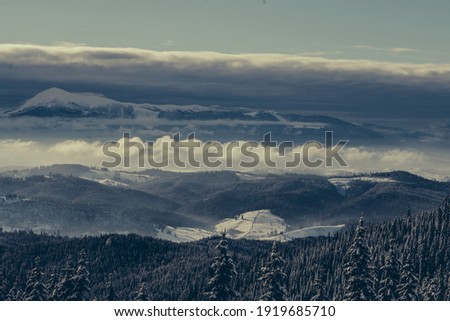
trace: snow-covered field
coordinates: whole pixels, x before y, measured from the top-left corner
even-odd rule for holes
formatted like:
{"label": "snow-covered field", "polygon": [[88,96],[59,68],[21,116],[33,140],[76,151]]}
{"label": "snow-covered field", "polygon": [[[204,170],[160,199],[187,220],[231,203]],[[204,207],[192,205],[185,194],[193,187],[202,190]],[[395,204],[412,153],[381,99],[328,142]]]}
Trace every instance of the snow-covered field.
{"label": "snow-covered field", "polygon": [[195,241],[212,236],[217,234],[203,229],[198,228],[194,228],[180,227],[176,228],[167,226],[162,230],[157,230],[157,236],[158,238],[174,242],[188,242]]}
{"label": "snow-covered field", "polygon": [[283,219],[273,214],[268,210],[259,210],[257,211],[247,212],[233,218],[224,220],[215,226],[215,231],[218,233],[225,231],[230,238],[235,238],[260,239],[283,233],[287,230],[287,226]]}
{"label": "snow-covered field", "polygon": [[273,214],[268,210],[258,210],[244,213],[233,218],[223,220],[214,226],[213,231],[196,228],[176,227],[167,226],[162,230],[157,230],[157,237],[163,239],[175,242],[188,242],[198,240],[226,232],[227,237],[231,239],[275,240],[280,241],[287,241],[298,238],[323,236],[332,235],[345,227],[345,225],[327,226],[320,226],[310,227],[289,231],[289,227],[283,219]]}

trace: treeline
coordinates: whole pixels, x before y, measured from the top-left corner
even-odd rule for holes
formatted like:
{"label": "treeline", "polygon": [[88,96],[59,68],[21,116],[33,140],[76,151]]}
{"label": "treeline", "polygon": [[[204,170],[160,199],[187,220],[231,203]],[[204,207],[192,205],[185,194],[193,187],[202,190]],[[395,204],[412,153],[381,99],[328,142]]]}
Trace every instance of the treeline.
{"label": "treeline", "polygon": [[284,300],[450,300],[450,199],[447,198],[437,210],[412,216],[410,210],[402,217],[386,223],[367,225],[362,218],[356,227],[332,237],[299,239],[285,243],[275,244],[268,242],[244,240],[235,241],[216,237],[192,243],[179,244],[135,235],[105,235],[97,237],[70,238],[58,236],[39,235],[32,232],[0,232],[0,300]]}

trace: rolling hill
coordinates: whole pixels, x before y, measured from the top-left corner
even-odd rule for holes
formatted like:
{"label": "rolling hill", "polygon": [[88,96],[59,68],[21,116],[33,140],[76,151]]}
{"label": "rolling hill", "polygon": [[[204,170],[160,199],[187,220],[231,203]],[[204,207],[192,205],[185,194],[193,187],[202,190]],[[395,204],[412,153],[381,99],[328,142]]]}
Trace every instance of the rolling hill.
{"label": "rolling hill", "polygon": [[16,194],[21,201],[13,204],[0,205],[0,226],[11,229],[31,228],[36,230],[59,231],[65,234],[134,233],[154,236],[168,227],[198,229],[214,231],[217,222],[234,219],[244,213],[265,209],[282,220],[294,230],[315,227],[353,224],[363,211],[368,221],[377,222],[404,215],[409,207],[419,212],[431,209],[450,193],[450,183],[431,181],[406,172],[391,172],[341,177],[324,177],[307,175],[287,174],[282,175],[227,172],[177,173],[152,170],[137,173],[109,171],[75,165],[57,165],[26,170],[6,172],[0,176],[0,195]]}

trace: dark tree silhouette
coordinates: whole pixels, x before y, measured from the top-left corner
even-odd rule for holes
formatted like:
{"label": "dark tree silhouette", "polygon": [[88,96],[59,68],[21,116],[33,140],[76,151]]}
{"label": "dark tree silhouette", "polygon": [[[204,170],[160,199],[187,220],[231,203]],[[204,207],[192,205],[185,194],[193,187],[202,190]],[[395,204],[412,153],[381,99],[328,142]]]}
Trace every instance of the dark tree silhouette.
{"label": "dark tree silhouette", "polygon": [[[6,278],[4,271],[3,266],[0,262],[0,301],[2,301],[6,300],[8,292],[9,287],[9,283],[7,277]],[[1,252],[0,250],[0,254],[1,256]]]}
{"label": "dark tree silhouette", "polygon": [[90,286],[89,273],[87,269],[87,264],[86,253],[83,249],[79,254],[78,263],[77,268],[72,278],[73,288],[73,292],[71,296],[69,296],[69,300],[76,301],[84,301],[89,300],[90,292],[91,291]]}
{"label": "dark tree silhouette", "polygon": [[398,300],[398,289],[400,280],[399,263],[397,259],[395,250],[394,249],[393,240],[391,240],[389,246],[388,250],[385,255],[384,264],[381,268],[380,288],[378,292],[378,299],[382,301],[394,301]]}
{"label": "dark tree silhouette", "polygon": [[68,257],[61,278],[58,283],[52,294],[52,299],[59,301],[69,301],[73,298],[75,285],[74,280],[75,271],[73,265],[72,257]]}
{"label": "dark tree silhouette", "polygon": [[315,292],[316,293],[312,296],[311,301],[327,301],[328,299],[324,290],[327,281],[326,278],[325,270],[323,266],[324,265],[320,265],[316,272],[313,284],[313,288]]}
{"label": "dark tree silhouette", "polygon": [[373,300],[375,299],[375,295],[373,287],[373,277],[371,272],[370,257],[369,249],[366,244],[366,229],[364,226],[364,220],[362,216],[356,229],[354,239],[347,252],[344,268],[345,285],[344,292],[344,300],[353,301],[360,301]]}
{"label": "dark tree silhouette", "polygon": [[113,283],[113,279],[112,274],[109,274],[108,281],[107,279],[106,286],[106,291],[105,300],[108,301],[115,301],[118,299],[114,289]]}
{"label": "dark tree silhouette", "polygon": [[407,254],[404,258],[402,264],[399,284],[398,289],[399,300],[404,301],[415,301],[419,300],[418,287],[418,282],[419,284],[418,278],[414,270],[412,263],[410,254]]}
{"label": "dark tree silhouette", "polygon": [[276,247],[276,242],[274,242],[266,264],[262,267],[261,272],[261,276],[258,280],[262,282],[262,295],[260,296],[260,300],[265,301],[283,301],[288,299],[287,292],[286,288],[287,276],[283,270],[284,269],[285,261],[278,253]]}
{"label": "dark tree silhouette", "polygon": [[138,301],[148,301],[149,299],[147,292],[147,286],[146,282],[142,281],[141,281],[137,290],[135,294],[135,300]]}
{"label": "dark tree silhouette", "polygon": [[27,282],[23,296],[25,301],[43,301],[48,299],[48,291],[45,284],[43,280],[44,276],[41,270],[41,265],[40,258],[36,257],[35,261],[35,265],[29,274]]}
{"label": "dark tree silhouette", "polygon": [[20,280],[18,276],[17,276],[14,283],[12,287],[8,292],[6,300],[9,301],[22,301],[23,299],[23,292],[20,285]]}
{"label": "dark tree silhouette", "polygon": [[208,300],[225,301],[234,299],[237,295],[236,291],[232,288],[232,280],[235,275],[237,275],[234,263],[231,257],[228,253],[228,243],[225,237],[225,233],[223,233],[220,241],[215,249],[219,252],[211,266],[211,277],[207,285],[208,291],[204,294]]}

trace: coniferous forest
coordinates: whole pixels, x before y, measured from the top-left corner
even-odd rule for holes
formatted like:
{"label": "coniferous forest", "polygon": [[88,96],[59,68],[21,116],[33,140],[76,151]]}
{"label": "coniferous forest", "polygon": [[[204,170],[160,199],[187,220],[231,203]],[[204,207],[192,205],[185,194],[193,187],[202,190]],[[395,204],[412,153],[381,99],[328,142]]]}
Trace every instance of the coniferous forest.
{"label": "coniferous forest", "polygon": [[73,238],[37,234],[30,231],[0,232],[0,300],[319,300],[450,300],[450,200],[448,197],[436,211],[412,215],[409,210],[399,218],[385,223],[369,224],[362,217],[353,228],[335,236],[299,239],[284,243],[243,240],[227,240],[225,235],[195,242],[179,244],[135,235],[107,235],[92,237]]}

